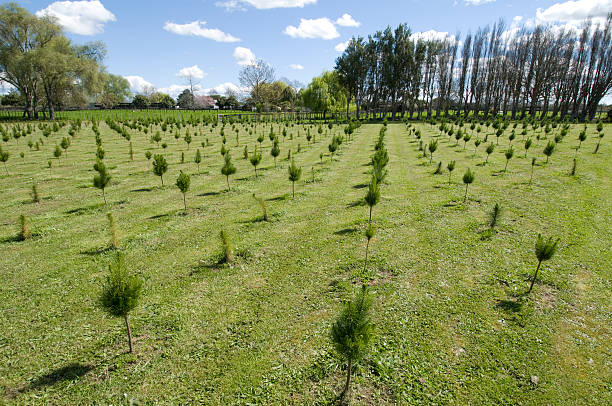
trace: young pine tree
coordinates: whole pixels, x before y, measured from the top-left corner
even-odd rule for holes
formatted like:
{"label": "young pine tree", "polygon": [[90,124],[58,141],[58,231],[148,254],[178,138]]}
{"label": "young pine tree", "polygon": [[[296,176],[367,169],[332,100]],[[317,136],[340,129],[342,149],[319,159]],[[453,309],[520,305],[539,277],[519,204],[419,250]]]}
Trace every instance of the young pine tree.
{"label": "young pine tree", "polygon": [[270,153],[273,157],[274,159],[274,165],[276,169],[277,158],[280,154],[280,149],[279,145],[278,140],[276,137],[274,140],[274,143]]}
{"label": "young pine tree", "polygon": [[501,215],[501,206],[497,202],[491,211],[490,214],[489,226],[492,232],[494,230],[498,222]]}
{"label": "young pine tree", "polygon": [[262,159],[262,153],[255,148],[254,152],[253,153],[249,158],[250,162],[254,167],[254,169],[256,177],[258,176],[257,170],[257,166],[261,163]]}
{"label": "young pine tree", "polygon": [[539,233],[538,236],[535,247],[535,254],[538,260],[538,265],[532,279],[528,293],[531,292],[539,271],[541,264],[546,261],[552,258],[556,251],[559,239],[553,241],[553,237],[549,237],[546,241]]}
{"label": "young pine tree", "polygon": [[351,377],[354,365],[364,358],[372,342],[374,335],[374,325],[371,319],[371,315],[372,299],[365,284],[364,284],[353,300],[345,303],[339,316],[332,326],[331,331],[332,339],[336,350],[341,357],[346,361],[347,367],[347,373],[344,387],[341,397],[342,403],[347,402],[350,396],[350,389]]}
{"label": "young pine tree", "polygon": [[465,173],[464,172],[463,178],[463,182],[466,186],[464,201],[464,203],[467,199],[468,188],[469,184],[473,183],[475,176],[473,172],[472,172],[470,168],[469,167]]}
{"label": "young pine tree", "polygon": [[27,219],[25,215],[21,214],[19,217],[19,223],[20,227],[18,236],[20,241],[24,241],[32,237],[32,232]]}
{"label": "young pine tree", "polygon": [[449,186],[451,183],[451,179],[452,173],[455,168],[456,164],[455,160],[452,160],[447,164],[447,168],[449,172]]}
{"label": "young pine tree", "polygon": [[102,161],[98,160],[94,167],[97,172],[93,179],[93,186],[101,190],[102,190],[105,204],[108,204],[105,196],[105,189],[108,185],[111,179],[111,177],[106,168],[104,163]]}
{"label": "young pine tree", "polygon": [[200,164],[202,161],[202,159],[201,154],[199,149],[197,149],[196,152],[194,159],[194,161],[197,165],[198,170],[198,174],[200,174]]}
{"label": "young pine tree", "polygon": [[137,277],[130,274],[127,270],[122,252],[117,252],[116,260],[109,265],[109,272],[101,294],[100,303],[103,309],[107,311],[110,315],[117,317],[123,317],[125,322],[128,336],[129,348],[129,352],[133,353],[132,336],[129,321],[129,314],[136,306],[141,295],[142,287],[142,280]]}
{"label": "young pine tree", "polygon": [[6,164],[8,160],[10,155],[8,151],[4,151],[2,148],[2,146],[0,146],[0,162],[2,162],[4,166],[7,176],[9,176],[9,172]]}
{"label": "young pine tree", "polygon": [[302,168],[297,166],[294,161],[292,159],[291,164],[288,168],[289,179],[292,183],[292,196],[295,197],[295,182],[299,180],[301,176],[302,170]]}
{"label": "young pine tree", "polygon": [[167,172],[168,168],[168,164],[164,156],[160,154],[155,154],[153,157],[153,173],[161,178],[161,182],[163,188],[164,185],[163,178],[163,175]]}
{"label": "young pine tree", "polygon": [[486,150],[487,156],[485,163],[486,165],[488,162],[488,160],[491,153],[493,153],[495,147],[496,146],[492,143],[488,145]]}
{"label": "young pine tree", "polygon": [[33,184],[32,187],[32,193],[31,191],[33,201],[34,203],[38,203],[40,202],[40,198],[38,188],[36,184]]}
{"label": "young pine tree", "polygon": [[375,205],[379,202],[380,198],[380,189],[375,175],[373,175],[370,183],[368,188],[368,192],[366,193],[365,200],[369,207],[369,224],[371,224],[372,214],[372,210]]}
{"label": "young pine tree", "polygon": [[529,185],[531,185],[533,177],[534,169],[534,168],[536,164],[536,158],[534,157],[532,158],[531,167],[531,172],[530,176]]}
{"label": "young pine tree", "polygon": [[232,190],[230,189],[229,176],[235,174],[236,172],[236,168],[233,164],[231,160],[231,156],[229,152],[229,150],[224,156],[224,164],[221,170],[221,172],[226,178],[228,189],[228,191]]}
{"label": "young pine tree", "polygon": [[269,219],[265,202],[262,198],[258,197],[253,193],[253,198],[257,201],[260,206],[262,210],[263,218],[264,221],[269,221]]}
{"label": "young pine tree", "polygon": [[437,140],[431,140],[428,146],[428,147],[430,154],[430,164],[431,164],[433,156],[433,153],[437,150],[438,144]]}
{"label": "young pine tree", "polygon": [[186,193],[188,192],[190,185],[190,176],[187,174],[181,171],[177,179],[176,184],[176,185],[183,195],[185,213],[187,212],[186,199]]}
{"label": "young pine tree", "polygon": [[544,155],[546,155],[546,165],[549,161],[550,156],[553,154],[555,148],[555,144],[554,141],[549,141],[543,151]]}
{"label": "young pine tree", "polygon": [[367,239],[367,240],[364,265],[364,274],[368,266],[367,265],[369,247],[370,242],[373,237],[375,233],[375,231],[372,225],[370,223],[366,229],[365,235]]}
{"label": "young pine tree", "polygon": [[512,146],[510,146],[505,152],[506,162],[504,170],[505,173],[507,171],[507,167],[510,160],[513,156],[514,155],[514,151]]}
{"label": "young pine tree", "polygon": [[234,259],[233,245],[228,233],[223,229],[220,233],[220,238],[222,245],[223,255],[223,259],[225,263],[232,263]]}
{"label": "young pine tree", "polygon": [[109,223],[109,228],[111,239],[111,247],[114,249],[118,249],[119,245],[118,237],[116,228],[116,224],[112,212],[107,212],[107,216]]}

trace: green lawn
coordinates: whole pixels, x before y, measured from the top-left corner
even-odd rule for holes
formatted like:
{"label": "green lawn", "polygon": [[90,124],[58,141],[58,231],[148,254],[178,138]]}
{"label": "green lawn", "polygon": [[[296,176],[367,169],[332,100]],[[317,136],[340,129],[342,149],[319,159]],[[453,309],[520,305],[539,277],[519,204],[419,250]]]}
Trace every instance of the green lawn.
{"label": "green lawn", "polygon": [[[199,127],[190,147],[166,133],[167,151],[149,142],[149,136],[130,129],[136,160],[129,161],[128,142],[101,122],[105,160],[113,178],[106,192],[109,203],[105,208],[101,191],[92,187],[96,147],[91,125],[83,127],[59,163],[50,157],[69,126],[50,136],[40,151],[30,150],[24,138],[1,144],[11,155],[0,179],[0,297],[0,404],[332,404],[343,386],[343,364],[334,353],[330,337],[330,324],[364,279],[371,285],[375,300],[376,339],[368,357],[356,370],[352,398],[355,404],[603,405],[612,403],[612,220],[612,135],[609,124],[598,154],[592,154],[597,142],[594,125],[589,125],[588,137],[578,152],[577,176],[569,176],[581,125],[574,125],[545,166],[544,140],[535,141],[525,159],[520,134],[514,142],[516,153],[503,173],[509,129],[484,167],[486,143],[474,153],[473,137],[466,150],[428,124],[417,124],[426,145],[433,135],[440,141],[432,163],[419,152],[417,141],[404,124],[390,124],[385,138],[390,160],[380,203],[373,210],[374,236],[368,270],[363,269],[368,208],[363,202],[369,180],[369,162],[381,125],[364,124],[331,160],[327,149],[332,134],[317,135],[317,143],[307,143],[303,126],[290,127],[275,169],[266,124],[256,128],[265,137],[259,177],[241,153],[248,138],[249,152],[257,142],[242,129],[237,147],[234,132],[225,130],[237,173],[230,178],[230,193],[220,169],[222,165],[220,128]],[[124,321],[107,316],[97,304],[112,253],[106,211],[113,211],[128,266],[145,280],[143,298],[131,317],[135,354],[128,354]],[[543,268],[531,295],[524,295],[537,262],[533,250],[539,233],[561,237],[558,253]],[[218,265],[220,229],[228,230],[240,255],[232,266]],[[143,154],[163,152],[170,164],[163,186]],[[293,199],[287,172],[289,148],[303,172]],[[504,209],[497,233],[486,239],[487,217],[496,201]],[[193,175],[184,215],[182,195],[174,184],[180,169]],[[15,240],[21,212],[30,218],[35,237],[23,242]],[[458,161],[449,186],[447,172],[433,176],[437,161]],[[464,204],[463,173],[469,166],[477,175]],[[264,222],[253,193],[266,199],[271,222]],[[36,182],[43,201],[33,204],[29,188]],[[198,147],[204,155],[199,176],[193,158]],[[532,155],[538,158],[532,185],[528,185]],[[334,126],[333,135],[342,133],[342,126]],[[30,139],[43,138],[38,128]],[[212,146],[200,145],[208,137]]]}

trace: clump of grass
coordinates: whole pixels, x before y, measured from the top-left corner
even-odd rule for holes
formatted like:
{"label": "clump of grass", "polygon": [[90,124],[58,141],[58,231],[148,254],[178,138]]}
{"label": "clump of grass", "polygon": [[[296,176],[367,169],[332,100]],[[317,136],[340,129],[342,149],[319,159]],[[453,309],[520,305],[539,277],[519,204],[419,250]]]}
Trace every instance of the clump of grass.
{"label": "clump of grass", "polygon": [[19,217],[19,227],[20,225],[19,233],[19,237],[18,235],[19,240],[24,241],[32,237],[32,233],[27,217],[23,214],[22,213]]}
{"label": "clump of grass", "polygon": [[118,249],[119,245],[119,242],[117,233],[115,220],[112,212],[107,212],[107,216],[109,223],[109,228],[111,239],[111,247],[114,249]]}
{"label": "clump of grass", "polygon": [[258,197],[253,193],[253,197],[259,204],[262,210],[263,218],[265,222],[269,221],[269,219],[265,202],[262,198]]}
{"label": "clump of grass", "polygon": [[223,261],[228,264],[234,262],[234,248],[229,235],[227,231],[223,230],[219,232],[222,245],[223,255]]}

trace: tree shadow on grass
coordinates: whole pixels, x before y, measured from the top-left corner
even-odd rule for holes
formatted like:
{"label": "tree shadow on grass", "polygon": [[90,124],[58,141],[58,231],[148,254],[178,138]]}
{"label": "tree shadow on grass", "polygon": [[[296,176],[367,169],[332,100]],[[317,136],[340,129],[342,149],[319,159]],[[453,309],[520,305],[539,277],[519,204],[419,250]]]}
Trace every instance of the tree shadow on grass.
{"label": "tree shadow on grass", "polygon": [[40,376],[28,385],[20,390],[22,393],[48,386],[52,386],[63,381],[73,381],[81,378],[93,369],[92,365],[73,362],[56,369],[46,374]]}
{"label": "tree shadow on grass", "polygon": [[496,307],[506,312],[510,312],[514,313],[519,312],[522,310],[523,304],[522,302],[514,300],[500,299],[495,306]]}
{"label": "tree shadow on grass", "polygon": [[147,188],[143,188],[135,189],[131,190],[131,192],[149,192],[154,190],[156,188],[154,187],[145,187]]}
{"label": "tree shadow on grass", "polygon": [[104,253],[111,252],[115,250],[113,247],[108,246],[106,247],[92,248],[88,250],[81,251],[80,254],[84,255],[93,256],[99,255]]}
{"label": "tree shadow on grass", "polygon": [[365,188],[369,186],[367,183],[363,183],[355,185],[354,184],[353,189],[360,189]]}
{"label": "tree shadow on grass", "polygon": [[351,228],[345,228],[341,230],[334,232],[335,235],[337,235],[341,236],[358,232],[358,229],[353,227]]}
{"label": "tree shadow on grass", "polygon": [[348,208],[352,208],[356,207],[365,206],[366,204],[365,200],[363,199],[359,199],[347,205]]}
{"label": "tree shadow on grass", "polygon": [[198,194],[197,196],[201,197],[216,196],[221,194],[221,192],[206,192],[204,193]]}

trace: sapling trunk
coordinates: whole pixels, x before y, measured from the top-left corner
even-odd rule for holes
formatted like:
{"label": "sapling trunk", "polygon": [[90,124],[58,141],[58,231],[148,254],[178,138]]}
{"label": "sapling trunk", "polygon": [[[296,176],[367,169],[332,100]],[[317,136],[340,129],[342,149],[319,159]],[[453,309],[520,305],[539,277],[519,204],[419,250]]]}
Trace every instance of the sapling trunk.
{"label": "sapling trunk", "polygon": [[530,293],[531,292],[534,285],[535,281],[537,277],[538,272],[541,265],[542,261],[539,261],[535,272],[529,288],[528,293]]}
{"label": "sapling trunk", "polygon": [[467,197],[468,189],[469,184],[466,184],[466,188],[465,192],[464,201],[465,202],[467,201]]}
{"label": "sapling trunk", "polygon": [[294,199],[295,195],[295,182],[292,182],[292,196]]}
{"label": "sapling trunk", "polygon": [[185,212],[187,211],[186,200],[186,195],[187,194],[183,193],[184,204],[184,208]]}
{"label": "sapling trunk", "polygon": [[103,196],[105,205],[107,205],[107,201],[105,195],[105,189],[102,189],[103,193]]}
{"label": "sapling trunk", "polygon": [[229,176],[226,176],[227,185],[228,187],[228,191],[232,190],[230,189]]}
{"label": "sapling trunk", "polygon": [[368,255],[370,239],[368,238],[367,240],[365,256],[364,267],[364,273],[365,273],[367,269],[367,265]]}
{"label": "sapling trunk", "polygon": [[373,206],[370,206],[369,211],[369,224],[371,224],[372,212],[372,210]]}
{"label": "sapling trunk", "polygon": [[133,351],[132,336],[129,322],[127,313],[124,317],[125,322],[128,335],[129,349],[129,353],[132,353]]}
{"label": "sapling trunk", "polygon": [[341,399],[346,402],[350,395],[351,371],[352,373],[352,360],[350,359],[348,360],[347,369],[347,374],[345,382],[345,386],[343,391],[341,395]]}

